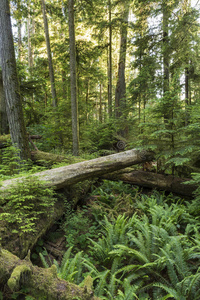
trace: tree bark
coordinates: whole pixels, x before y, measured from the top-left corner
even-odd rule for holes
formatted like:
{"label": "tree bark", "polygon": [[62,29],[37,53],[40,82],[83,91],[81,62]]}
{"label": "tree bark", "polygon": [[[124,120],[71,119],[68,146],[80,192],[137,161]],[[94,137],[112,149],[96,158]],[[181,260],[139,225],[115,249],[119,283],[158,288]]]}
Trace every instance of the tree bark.
{"label": "tree bark", "polygon": [[121,30],[121,34],[120,51],[118,67],[118,76],[115,94],[115,114],[116,118],[120,118],[125,109],[126,101],[125,96],[126,98],[126,91],[125,72],[126,58],[127,38],[127,27],[129,11],[129,3],[124,3],[124,11],[122,15],[123,20]]}
{"label": "tree bark", "polygon": [[6,100],[6,108],[9,126],[12,142],[16,147],[20,149],[20,158],[26,160],[30,157],[30,153],[28,145],[28,139],[26,134],[26,130],[24,121],[20,91],[17,73],[14,46],[12,33],[12,29],[10,15],[10,9],[8,0],[1,0],[0,3],[0,54],[2,69],[3,84],[5,92]]}
{"label": "tree bark", "polygon": [[6,287],[4,288],[12,294],[12,292],[20,292],[20,289],[27,290],[28,295],[34,297],[34,299],[65,300],[79,299],[86,300],[100,300],[97,296],[93,296],[93,291],[86,286],[82,288],[74,284],[58,278],[57,273],[56,266],[52,264],[51,268],[40,268],[32,264],[30,260],[30,254],[23,260],[21,260],[16,256],[6,250],[0,248],[0,285]]}
{"label": "tree bark", "polygon": [[[169,10],[167,6],[167,4],[164,0],[164,3],[162,4],[163,24],[163,96],[167,95],[167,94],[169,91],[169,47],[168,42],[169,44]],[[164,120],[167,124],[171,116],[171,112],[170,114],[171,107],[170,109],[170,104],[166,103],[165,102]]]}
{"label": "tree bark", "polygon": [[102,178],[112,180],[119,180],[123,181],[127,183],[133,184],[153,189],[157,189],[170,192],[175,193],[179,195],[193,197],[193,193],[196,189],[198,187],[193,184],[188,184],[186,185],[182,183],[189,181],[189,179],[182,179],[171,175],[167,175],[159,174],[151,172],[147,172],[139,170],[140,171],[134,171],[130,173],[122,173],[120,174],[116,172],[107,174],[102,176]]}
{"label": "tree bark", "polygon": [[[135,149],[134,149],[98,158],[74,164],[53,169],[44,171],[30,175],[34,178],[35,176],[46,182],[46,187],[54,187],[55,189],[59,189],[89,178],[99,177],[101,175],[125,168],[132,165],[153,160],[153,153],[146,151],[139,151]],[[19,178],[17,178],[3,181],[1,186],[0,191],[4,191],[15,183],[23,180],[23,176]]]}
{"label": "tree bark", "polygon": [[[22,51],[22,34],[21,32],[22,26],[21,15],[17,21],[18,37],[18,60],[21,61]],[[17,10],[20,11],[21,9],[21,4],[20,0],[17,0]]]}
{"label": "tree bark", "polygon": [[54,72],[53,65],[51,50],[49,34],[48,22],[46,14],[46,9],[45,0],[41,0],[41,4],[43,16],[44,28],[45,32],[45,36],[47,51],[49,67],[49,73],[51,85],[52,101],[53,99],[52,105],[53,103],[53,107],[57,107],[57,100],[55,84]]}
{"label": "tree bark", "polygon": [[111,1],[113,0],[108,0],[108,4],[109,22],[109,44],[108,61],[108,113],[110,119],[112,116],[112,5]]}
{"label": "tree bark", "polygon": [[69,31],[70,51],[70,72],[71,92],[71,103],[72,123],[72,128],[73,148],[73,155],[78,156],[79,154],[79,131],[78,110],[77,89],[77,84],[76,63],[76,54],[75,39],[75,35],[74,14],[74,0],[68,0],[68,8],[69,14],[68,19]]}
{"label": "tree bark", "polygon": [[1,69],[0,72],[0,134],[8,134],[9,130],[7,115],[6,110],[6,105],[5,92],[3,87],[2,74]]}

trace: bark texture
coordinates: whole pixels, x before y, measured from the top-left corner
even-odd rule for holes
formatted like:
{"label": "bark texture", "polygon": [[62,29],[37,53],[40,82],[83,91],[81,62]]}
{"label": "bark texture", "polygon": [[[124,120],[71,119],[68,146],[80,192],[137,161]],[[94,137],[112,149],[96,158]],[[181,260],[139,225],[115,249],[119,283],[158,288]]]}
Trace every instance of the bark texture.
{"label": "bark texture", "polygon": [[[4,88],[3,89],[2,73],[0,69],[0,133],[3,134],[7,134],[9,131],[7,115],[6,110],[6,102]],[[1,63],[0,65],[1,67]]]}
{"label": "bark texture", "polygon": [[118,76],[115,94],[115,112],[116,118],[119,118],[122,114],[125,108],[126,102],[126,98],[125,100],[126,95],[126,91],[125,72],[126,58],[127,38],[127,27],[129,11],[129,4],[124,3],[124,11],[122,15],[123,20],[121,30],[121,34],[120,51],[118,67]]}
{"label": "bark texture", "polygon": [[[87,179],[92,177],[92,178],[118,170],[125,168],[132,165],[153,160],[153,153],[146,151],[139,151],[135,149],[127,151],[98,158],[62,167],[44,171],[31,175],[34,179],[34,175],[35,176],[46,182],[46,186],[51,187],[53,186],[56,190],[76,183]],[[23,180],[22,176],[21,178],[12,179],[3,181],[1,186],[0,191],[4,191],[15,183]]]}
{"label": "bark texture", "polygon": [[71,103],[72,123],[72,128],[73,148],[73,155],[78,156],[79,154],[79,131],[78,110],[77,89],[77,85],[76,64],[76,54],[75,39],[75,35],[74,14],[74,0],[68,0],[68,9],[69,13],[68,20],[69,31],[70,51],[70,73],[71,93]]}
{"label": "bark texture", "polygon": [[193,184],[188,184],[186,185],[182,183],[189,181],[189,179],[183,179],[169,175],[157,174],[152,172],[138,171],[134,171],[130,173],[124,173],[118,174],[117,172],[108,174],[103,176],[104,179],[116,180],[120,180],[129,183],[149,188],[162,190],[175,193],[183,196],[187,196],[191,197],[193,196],[193,192],[195,191],[197,187]]}
{"label": "bark texture", "polygon": [[20,150],[20,155],[21,159],[28,159],[30,155],[28,144],[28,139],[26,135],[26,131],[24,121],[19,85],[16,64],[12,31],[9,2],[8,0],[1,0],[0,3],[0,53],[2,69],[3,84],[6,98],[6,108],[10,131],[11,135],[12,143],[16,145]]}
{"label": "bark texture", "polygon": [[57,272],[55,264],[50,268],[45,269],[37,267],[32,265],[29,255],[23,260],[21,260],[16,256],[6,250],[0,248],[0,285],[4,286],[4,290],[9,289],[11,293],[20,291],[21,288],[28,290],[28,294],[36,299],[61,300],[70,300],[74,299],[91,300],[96,300],[100,299],[94,296],[93,297],[93,292],[85,286],[84,288],[80,288],[80,287],[66,281],[62,280],[57,277]]}
{"label": "bark texture", "polygon": [[52,103],[55,108],[57,105],[57,100],[55,84],[54,72],[53,65],[51,50],[49,34],[48,22],[46,14],[46,9],[45,0],[40,0],[42,9],[44,26],[45,34],[46,45],[48,58],[49,68],[49,73],[51,85],[51,90],[53,103]]}
{"label": "bark texture", "polygon": [[109,27],[109,43],[108,60],[108,112],[110,119],[112,116],[112,78],[113,74],[112,69],[112,4],[111,0],[108,0],[108,5]]}

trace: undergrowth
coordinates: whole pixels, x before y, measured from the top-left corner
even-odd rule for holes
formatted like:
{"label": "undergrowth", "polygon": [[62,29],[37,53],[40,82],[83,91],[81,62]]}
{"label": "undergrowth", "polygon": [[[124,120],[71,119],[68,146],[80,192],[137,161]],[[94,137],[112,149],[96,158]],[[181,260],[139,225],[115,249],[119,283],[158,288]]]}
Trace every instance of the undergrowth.
{"label": "undergrowth", "polygon": [[190,206],[195,204],[195,200],[190,204],[182,199],[155,191],[150,194],[144,194],[134,187],[120,182],[103,181],[101,185],[93,188],[83,209],[79,208],[77,212],[70,212],[70,216],[63,225],[67,241],[67,250],[60,265],[56,261],[47,263],[44,256],[40,254],[41,260],[46,268],[55,262],[59,276],[84,287],[86,279],[90,278],[95,295],[103,299],[132,300],[137,299],[142,300],[153,299],[174,299],[181,300],[200,299],[200,236],[199,232],[200,224],[199,217],[193,214]]}

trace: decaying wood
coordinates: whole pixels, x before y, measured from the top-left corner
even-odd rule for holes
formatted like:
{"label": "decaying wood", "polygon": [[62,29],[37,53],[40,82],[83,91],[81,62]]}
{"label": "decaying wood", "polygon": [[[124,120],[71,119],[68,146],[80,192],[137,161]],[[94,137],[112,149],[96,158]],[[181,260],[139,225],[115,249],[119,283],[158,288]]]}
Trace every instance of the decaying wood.
{"label": "decaying wood", "polygon": [[182,184],[185,182],[190,180],[188,179],[183,179],[170,175],[156,174],[158,173],[148,172],[139,170],[137,171],[133,171],[130,173],[121,173],[119,174],[116,172],[104,175],[103,178],[107,179],[116,180],[120,180],[125,182],[149,188],[172,192],[180,195],[192,197],[194,192],[197,187],[193,184]]}
{"label": "decaying wood", "polygon": [[23,260],[21,260],[16,256],[6,250],[0,248],[0,287],[4,286],[4,291],[7,290],[7,293],[18,292],[23,286],[23,290],[27,289],[29,295],[35,299],[64,300],[80,299],[85,300],[96,300],[100,299],[93,295],[92,290],[86,285],[82,288],[66,281],[62,280],[57,277],[57,272],[55,264],[50,268],[40,268],[32,264],[30,260],[30,254]]}
{"label": "decaying wood", "polygon": [[79,159],[81,158],[71,156],[69,157],[52,153],[45,152],[34,149],[37,151],[32,151],[31,154],[31,159],[35,162],[40,165],[50,165],[50,166],[57,163],[65,162],[66,164],[70,164],[82,161]]}
{"label": "decaying wood", "polygon": [[[39,238],[45,235],[45,234],[55,223],[57,221],[62,217],[66,209],[65,202],[67,199],[69,206],[73,209],[76,205],[78,201],[85,197],[95,180],[87,180],[86,181],[73,185],[67,188],[60,193],[60,190],[57,196],[57,200],[53,208],[53,211],[48,216],[40,215],[37,220],[35,225],[34,232],[27,233],[22,231],[20,234],[12,232],[12,223],[10,229],[10,225],[0,220],[0,228],[1,244],[3,248],[22,258],[25,257],[29,249],[32,249],[37,242]],[[15,225],[15,229],[17,232],[17,225]]]}
{"label": "decaying wood", "polygon": [[[147,161],[152,160],[153,156],[152,152],[144,151],[139,151],[135,149],[127,151],[98,158],[87,161],[85,161],[74,164],[53,169],[44,171],[30,175],[33,177],[37,177],[41,180],[45,181],[47,187],[54,187],[55,189],[59,189],[81,181],[85,180],[89,178],[99,177],[101,175],[125,168],[129,166]],[[21,178],[6,180],[2,182],[2,186],[0,187],[0,191],[4,191],[15,183],[23,180],[23,176]]]}

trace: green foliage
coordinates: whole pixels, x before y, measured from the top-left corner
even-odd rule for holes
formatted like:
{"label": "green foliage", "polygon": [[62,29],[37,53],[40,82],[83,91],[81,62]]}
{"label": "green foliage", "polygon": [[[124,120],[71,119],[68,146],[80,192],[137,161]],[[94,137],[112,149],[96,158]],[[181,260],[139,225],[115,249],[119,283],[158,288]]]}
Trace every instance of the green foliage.
{"label": "green foliage", "polygon": [[103,180],[103,183],[97,188],[93,187],[92,189],[91,196],[94,197],[94,201],[92,201],[90,205],[93,215],[97,221],[104,219],[105,211],[109,218],[116,217],[119,213],[123,214],[124,213],[129,216],[130,216],[134,213],[135,201],[139,196],[138,188],[132,186],[128,184],[124,185],[122,181],[113,182],[108,180]]}
{"label": "green foliage", "polygon": [[[192,180],[189,182],[195,184],[197,187],[195,191],[194,192],[195,197],[193,201],[189,203],[188,204],[189,211],[193,214],[193,215],[198,216],[200,215],[200,184],[199,186],[200,182],[200,173],[193,173],[192,176]],[[184,183],[187,184],[187,183],[188,182]]]}
{"label": "green foliage", "polygon": [[49,216],[53,211],[53,206],[55,202],[54,193],[53,189],[47,188],[41,180],[36,177],[26,177],[18,182],[6,191],[6,193],[2,191],[0,195],[0,203],[4,205],[3,207],[3,211],[0,215],[0,219],[4,224],[10,224],[12,233],[26,233],[34,231],[38,219],[41,214],[44,218]]}
{"label": "green foliage", "polygon": [[7,178],[18,174],[28,170],[30,168],[31,164],[31,162],[27,161],[20,161],[19,158],[19,149],[18,149],[14,146],[10,146],[6,148],[1,150],[0,169],[0,179],[5,180],[3,179],[7,179]]}
{"label": "green foliage", "polygon": [[[62,260],[61,264],[59,265],[55,259],[53,262],[56,265],[58,277],[65,280],[79,284],[83,280],[82,275],[82,252],[78,252],[72,259],[71,257],[72,247],[69,247],[67,251],[65,253]],[[42,263],[45,268],[47,268],[51,266],[46,260],[44,255],[41,252],[39,255]]]}
{"label": "green foliage", "polygon": [[[91,124],[90,127],[85,128],[83,136],[82,149],[84,149],[92,153],[98,151],[103,150],[112,150],[113,146],[116,141],[116,137],[117,130],[116,125],[114,120],[109,120],[108,122],[104,123],[96,123],[94,127],[94,124]],[[104,152],[102,151],[102,155],[104,155]]]}
{"label": "green foliage", "polygon": [[[74,270],[71,266],[70,255],[72,250],[71,246],[67,251],[60,266],[57,265],[58,272],[65,274],[69,274],[69,268],[72,276],[68,278],[84,287],[84,282],[83,278],[88,276],[92,277],[93,283],[93,287],[95,294],[103,299],[133,300],[142,299],[181,299],[185,300],[198,299],[199,295],[200,265],[200,238],[199,231],[200,225],[198,219],[195,219],[188,207],[186,201],[185,203],[178,198],[171,195],[166,196],[155,191],[150,195],[144,195],[135,190],[130,186],[126,186],[121,183],[111,183],[104,181],[102,185],[93,190],[90,197],[99,196],[103,198],[101,203],[107,204],[107,207],[101,205],[101,213],[93,210],[91,204],[84,208],[84,213],[80,214],[80,209],[77,214],[83,224],[90,214],[90,220],[95,220],[96,231],[101,234],[88,238],[89,248],[90,250],[86,253],[78,252],[71,261],[79,261],[78,265]],[[123,191],[123,186],[128,195],[134,199],[133,204],[134,214],[130,215],[113,214],[108,216],[104,215],[108,208],[119,195],[123,198],[126,194]],[[76,244],[76,247],[80,249],[81,245]],[[112,196],[111,202],[108,195]]]}
{"label": "green foliage", "polygon": [[95,238],[97,235],[96,231],[97,229],[97,224],[91,220],[89,213],[87,216],[87,211],[83,209],[83,211],[79,210],[76,212],[72,210],[69,210],[66,215],[66,220],[62,226],[63,230],[64,230],[68,248],[69,247],[73,247],[76,249],[86,250],[88,248],[89,242],[88,238]]}

